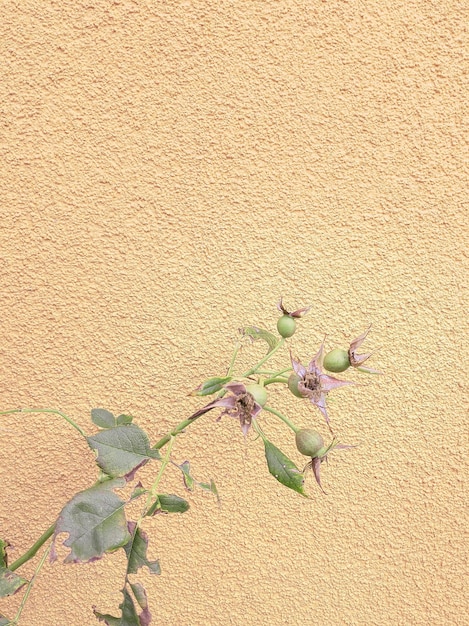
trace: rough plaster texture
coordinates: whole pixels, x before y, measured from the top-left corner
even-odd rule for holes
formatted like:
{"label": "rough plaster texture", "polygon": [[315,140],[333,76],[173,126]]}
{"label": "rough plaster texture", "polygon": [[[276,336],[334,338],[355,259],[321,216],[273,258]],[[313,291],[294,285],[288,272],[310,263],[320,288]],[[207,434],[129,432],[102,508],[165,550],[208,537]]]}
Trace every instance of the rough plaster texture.
{"label": "rough plaster texture", "polygon": [[[314,305],[291,344],[302,359],[312,355],[326,332],[328,346],[343,345],[373,322],[369,346],[381,348],[373,360],[387,374],[335,395],[329,409],[341,440],[361,445],[352,452],[335,456],[323,474],[328,497],[310,485],[314,498],[309,502],[282,488],[267,473],[259,440],[244,441],[235,422],[206,416],[179,440],[175,459],[190,458],[197,476],[214,478],[222,495],[222,508],[200,494],[193,497],[189,514],[155,519],[151,552],[161,558],[162,577],[145,576],[156,624],[172,626],[232,624],[467,625],[464,485],[467,453],[467,208],[465,159],[467,3],[456,1],[187,1],[3,0],[0,5],[2,353],[1,364],[2,408],[48,406],[62,409],[90,433],[89,412],[94,405],[132,413],[156,439],[201,404],[185,394],[205,377],[225,370],[235,330],[248,322],[275,328],[275,303],[281,293],[292,306]],[[96,476],[89,449],[66,424],[51,416],[1,417],[2,439],[0,534],[12,541],[15,559],[49,525],[72,492],[89,486]],[[120,554],[85,567],[46,565],[24,612],[24,626],[92,625],[91,604],[111,613],[118,605],[123,563]],[[326,430],[318,412],[276,391],[270,402],[302,424]],[[265,431],[300,464],[288,430],[270,416],[262,418]],[[1,611],[12,616],[20,597],[6,600]],[[170,475],[167,490],[181,490],[177,477]]]}

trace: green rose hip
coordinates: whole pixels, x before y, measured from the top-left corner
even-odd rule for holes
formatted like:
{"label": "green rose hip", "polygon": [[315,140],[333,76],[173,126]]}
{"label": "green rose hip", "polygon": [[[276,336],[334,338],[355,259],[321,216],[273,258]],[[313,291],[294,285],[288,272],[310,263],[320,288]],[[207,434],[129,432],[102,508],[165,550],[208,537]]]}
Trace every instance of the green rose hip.
{"label": "green rose hip", "polygon": [[319,452],[324,450],[324,441],[322,437],[318,432],[311,429],[301,429],[295,434],[296,446],[300,453],[311,458],[317,457]]}
{"label": "green rose hip", "polygon": [[284,338],[288,338],[292,336],[295,332],[296,328],[296,322],[294,318],[289,315],[282,315],[277,322],[277,329],[280,335]]}
{"label": "green rose hip", "polygon": [[267,400],[267,391],[265,387],[261,385],[252,383],[246,386],[246,391],[252,395],[257,403],[262,407],[266,404]]}
{"label": "green rose hip", "polygon": [[342,349],[334,349],[326,354],[323,361],[323,365],[326,370],[336,373],[342,372],[348,369],[351,365],[349,355],[347,351]]}
{"label": "green rose hip", "polygon": [[300,376],[295,373],[292,373],[289,377],[288,381],[288,385],[289,389],[293,394],[294,395],[299,398],[303,398],[304,397],[301,393],[298,387],[298,384],[300,380],[302,380]]}

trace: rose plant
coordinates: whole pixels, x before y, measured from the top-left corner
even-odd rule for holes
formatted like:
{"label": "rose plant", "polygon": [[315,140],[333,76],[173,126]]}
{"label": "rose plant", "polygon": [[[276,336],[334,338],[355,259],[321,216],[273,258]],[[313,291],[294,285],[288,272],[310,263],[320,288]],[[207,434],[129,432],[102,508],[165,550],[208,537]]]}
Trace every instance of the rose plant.
{"label": "rose plant", "polygon": [[[56,415],[64,419],[83,436],[94,453],[99,476],[91,487],[73,495],[50,526],[24,554],[9,564],[7,537],[0,539],[0,597],[5,597],[23,590],[24,594],[16,615],[10,619],[0,614],[0,626],[16,626],[35,579],[47,558],[52,562],[57,560],[56,547],[60,536],[66,535],[63,545],[69,550],[64,563],[88,563],[117,550],[123,550],[127,564],[122,576],[122,600],[117,615],[106,614],[93,607],[93,612],[97,620],[109,626],[149,626],[152,620],[146,592],[142,584],[129,577],[145,566],[152,574],[160,574],[160,562],[147,559],[147,551],[152,517],[158,514],[185,513],[189,508],[189,502],[180,495],[165,493],[161,486],[163,476],[169,467],[181,473],[183,488],[191,492],[197,487],[210,492],[218,498],[217,489],[213,480],[198,482],[192,474],[189,461],[175,462],[174,447],[180,433],[187,430],[195,420],[212,411],[217,412],[217,421],[226,416],[238,420],[242,434],[246,437],[254,431],[263,444],[268,471],[279,483],[305,497],[311,497],[305,489],[305,473],[311,469],[320,488],[320,466],[333,450],[354,447],[339,443],[336,437],[326,446],[320,433],[313,428],[299,428],[285,415],[269,404],[268,389],[270,385],[278,385],[290,391],[300,400],[308,400],[322,415],[332,433],[330,418],[326,408],[327,395],[336,389],[350,385],[353,381],[340,380],[324,372],[323,368],[335,373],[356,369],[372,373],[380,373],[362,365],[371,354],[357,355],[356,351],[366,338],[369,329],[352,342],[348,350],[336,348],[323,356],[324,340],[307,367],[291,355],[287,366],[268,370],[267,362],[285,347],[286,340],[295,334],[298,320],[309,311],[310,306],[288,312],[281,299],[277,306],[281,314],[277,324],[278,335],[255,326],[241,328],[231,360],[224,374],[206,379],[189,395],[209,399],[208,403],[196,410],[153,444],[145,431],[127,414],[115,415],[106,409],[96,408],[91,411],[91,419],[96,431],[89,436],[67,415],[55,409],[14,409],[3,411],[0,415],[40,412]],[[264,411],[274,415],[290,429],[299,453],[310,459],[302,470],[290,458],[269,440],[263,429],[262,422]],[[237,355],[248,343],[259,341],[267,344],[267,354],[244,372],[236,370]],[[17,572],[43,548],[34,576],[28,581]],[[144,486],[138,477],[139,470],[148,463],[155,463],[155,473],[151,484]],[[141,502],[140,514],[129,520],[126,505]]]}

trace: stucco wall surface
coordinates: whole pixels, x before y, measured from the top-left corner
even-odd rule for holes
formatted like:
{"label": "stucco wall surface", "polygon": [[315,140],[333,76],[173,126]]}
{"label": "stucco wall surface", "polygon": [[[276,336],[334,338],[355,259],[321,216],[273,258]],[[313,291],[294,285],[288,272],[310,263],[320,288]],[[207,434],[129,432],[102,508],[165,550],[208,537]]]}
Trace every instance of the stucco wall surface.
{"label": "stucco wall surface", "polygon": [[[148,524],[151,557],[159,557],[163,575],[142,574],[155,624],[169,626],[240,625],[467,625],[467,515],[464,494],[467,471],[467,122],[467,3],[456,1],[191,0],[187,1],[3,0],[0,5],[1,300],[1,408],[50,407],[62,410],[91,435],[90,410],[97,406],[132,414],[155,441],[204,402],[187,394],[205,378],[226,371],[238,327],[253,323],[274,331],[280,294],[289,307],[313,306],[289,344],[302,361],[312,358],[325,334],[327,348],[344,345],[373,324],[367,343],[383,376],[345,375],[362,384],[330,395],[329,412],[339,439],[358,448],[333,455],[322,473],[326,496],[309,480],[310,501],[283,488],[267,472],[261,442],[251,433],[245,441],[235,421],[208,413],[176,440],[174,460],[190,459],[195,476],[215,479],[223,504],[204,494],[188,495],[192,508],[185,515],[158,516]],[[55,415],[2,415],[0,535],[12,543],[11,559],[17,558],[50,525],[71,494],[92,484],[96,476],[92,453],[78,434]],[[19,626],[81,626],[95,623],[90,606],[116,613],[125,562],[118,553],[86,566],[46,564],[33,589]],[[274,389],[268,402],[302,426],[316,427],[327,437],[325,421],[313,406]],[[299,466],[303,463],[287,427],[265,412],[259,418],[264,430]],[[168,471],[164,489],[184,495],[179,475]],[[19,595],[2,602],[0,611],[12,616],[21,602]],[[288,366],[288,350],[276,362]],[[157,470],[145,467],[147,479]]]}

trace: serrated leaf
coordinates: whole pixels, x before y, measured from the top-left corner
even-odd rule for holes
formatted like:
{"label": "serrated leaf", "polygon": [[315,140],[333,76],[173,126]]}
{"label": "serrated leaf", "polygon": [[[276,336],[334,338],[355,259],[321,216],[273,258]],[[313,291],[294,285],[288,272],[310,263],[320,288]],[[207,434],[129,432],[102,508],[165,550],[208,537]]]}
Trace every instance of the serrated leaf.
{"label": "serrated leaf", "polygon": [[121,616],[120,618],[112,616],[108,614],[105,615],[98,612],[94,609],[94,613],[98,620],[110,626],[149,626],[151,620],[151,616],[146,608],[139,618],[133,599],[125,587],[122,591],[125,600],[118,606],[121,610]]}
{"label": "serrated leaf", "polygon": [[0,567],[0,597],[6,597],[14,594],[29,581],[25,580],[13,572],[4,567]]}
{"label": "serrated leaf", "polygon": [[254,326],[248,326],[239,330],[244,336],[249,337],[253,341],[264,340],[268,345],[268,353],[272,351],[277,345],[279,341],[277,337],[268,331]]}
{"label": "serrated leaf", "polygon": [[308,497],[303,488],[304,479],[301,473],[294,463],[282,452],[279,449],[266,439],[264,439],[265,453],[269,471],[280,483],[306,497]]}
{"label": "serrated leaf", "polygon": [[105,409],[97,408],[91,410],[91,416],[92,422],[96,425],[101,428],[112,428],[116,426],[116,420],[113,414]]}
{"label": "serrated leaf", "polygon": [[147,513],[148,517],[159,511],[169,513],[185,513],[190,507],[189,503],[183,498],[173,494],[158,494],[156,501],[150,508]]}
{"label": "serrated leaf", "polygon": [[129,573],[135,573],[142,567],[147,566],[151,574],[160,574],[161,570],[158,561],[149,561],[147,557],[148,537],[146,533],[138,527],[136,528],[135,522],[129,522],[128,527],[131,537],[129,542],[123,546],[127,556]]}
{"label": "serrated leaf", "polygon": [[133,419],[133,417],[128,415],[122,414],[116,418],[116,421],[117,425],[124,425],[132,423]]}
{"label": "serrated leaf", "polygon": [[96,434],[87,438],[89,446],[97,452],[97,464],[106,474],[112,477],[127,476],[150,459],[161,459],[158,450],[151,448],[148,437],[144,431],[134,424],[128,424],[101,431]]}
{"label": "serrated leaf", "polygon": [[71,552],[66,558],[64,562],[87,562],[101,558],[104,553],[114,551],[129,542],[130,536],[124,511],[125,502],[114,493],[113,489],[124,486],[125,482],[121,480],[111,480],[92,487],[75,495],[65,506],[62,510],[57,521],[54,536],[54,543],[58,534],[64,532],[69,534],[68,538],[64,542],[65,546],[71,548]]}
{"label": "serrated leaf", "polygon": [[190,395],[197,396],[204,396],[211,395],[221,390],[225,384],[232,380],[231,375],[226,377],[213,377],[205,381],[194,390]]}

